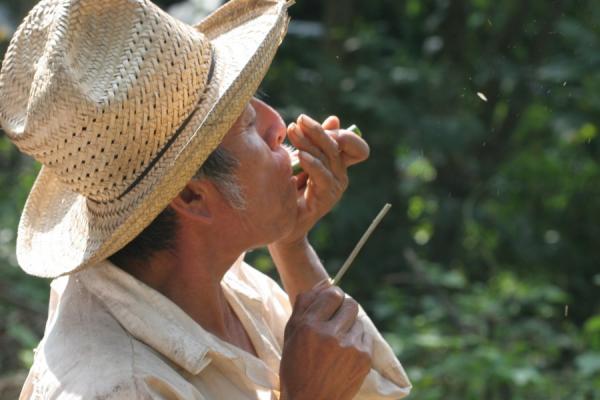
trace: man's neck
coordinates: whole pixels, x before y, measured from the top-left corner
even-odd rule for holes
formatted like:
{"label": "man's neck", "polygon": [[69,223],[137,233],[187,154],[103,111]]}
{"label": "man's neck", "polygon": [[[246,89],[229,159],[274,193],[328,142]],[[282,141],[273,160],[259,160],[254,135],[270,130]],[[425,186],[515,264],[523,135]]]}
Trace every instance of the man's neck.
{"label": "man's neck", "polygon": [[239,320],[230,306],[221,287],[221,280],[240,255],[235,252],[216,251],[210,239],[205,241],[200,238],[196,238],[192,246],[189,242],[193,238],[179,240],[173,250],[157,252],[148,262],[142,263],[132,262],[122,268],[149,286],[160,292],[176,304],[194,320],[206,330],[219,337],[252,353],[253,349],[248,347],[249,342],[248,337]]}

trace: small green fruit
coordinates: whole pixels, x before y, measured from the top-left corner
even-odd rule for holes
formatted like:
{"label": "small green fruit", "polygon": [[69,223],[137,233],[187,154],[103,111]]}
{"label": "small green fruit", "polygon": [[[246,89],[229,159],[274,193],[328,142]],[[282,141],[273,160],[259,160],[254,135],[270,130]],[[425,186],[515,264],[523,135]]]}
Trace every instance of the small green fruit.
{"label": "small green fruit", "polygon": [[354,124],[347,128],[347,130],[351,131],[360,137],[362,137],[363,136],[361,130]]}

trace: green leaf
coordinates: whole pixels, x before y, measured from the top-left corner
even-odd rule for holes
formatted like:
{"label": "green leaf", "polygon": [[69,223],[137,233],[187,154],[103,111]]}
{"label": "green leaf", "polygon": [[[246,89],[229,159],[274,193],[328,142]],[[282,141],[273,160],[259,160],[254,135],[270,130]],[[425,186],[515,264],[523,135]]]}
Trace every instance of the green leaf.
{"label": "green leaf", "polygon": [[579,355],[576,359],[576,364],[581,373],[585,376],[592,376],[600,373],[600,352],[589,352]]}

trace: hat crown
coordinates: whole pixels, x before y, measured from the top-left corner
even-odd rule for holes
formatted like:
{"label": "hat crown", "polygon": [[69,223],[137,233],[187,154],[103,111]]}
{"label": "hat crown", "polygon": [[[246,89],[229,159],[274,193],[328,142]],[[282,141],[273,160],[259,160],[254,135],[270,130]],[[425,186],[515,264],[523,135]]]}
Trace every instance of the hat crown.
{"label": "hat crown", "polygon": [[147,0],[43,0],[35,6],[13,37],[7,51],[0,76],[0,121],[8,136],[21,150],[37,159],[73,191],[99,202],[112,201],[128,190],[152,163],[196,106],[206,86],[211,64],[211,44],[201,33],[169,16]]}

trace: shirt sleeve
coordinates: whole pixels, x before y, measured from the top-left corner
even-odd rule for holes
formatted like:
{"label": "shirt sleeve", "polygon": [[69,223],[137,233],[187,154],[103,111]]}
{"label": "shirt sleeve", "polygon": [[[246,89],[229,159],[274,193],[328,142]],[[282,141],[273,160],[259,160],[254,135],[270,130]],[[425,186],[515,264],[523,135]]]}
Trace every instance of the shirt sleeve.
{"label": "shirt sleeve", "polygon": [[[364,310],[360,307],[358,318],[364,330],[373,340],[373,367],[363,383],[356,400],[395,399],[399,399],[408,395],[412,387],[404,369],[391,348],[382,336]],[[283,338],[285,326],[291,314],[292,308],[288,296],[278,284],[269,277],[245,263],[242,267],[244,276],[248,282],[252,282],[256,292],[262,294],[262,301],[266,311],[265,316],[281,347],[283,346]]]}
{"label": "shirt sleeve", "polygon": [[364,382],[356,399],[361,400],[390,399],[399,399],[408,395],[412,387],[404,369],[391,348],[382,336],[361,306],[359,310],[358,318],[362,325],[364,330],[373,340],[373,353],[372,357],[373,367]]}

